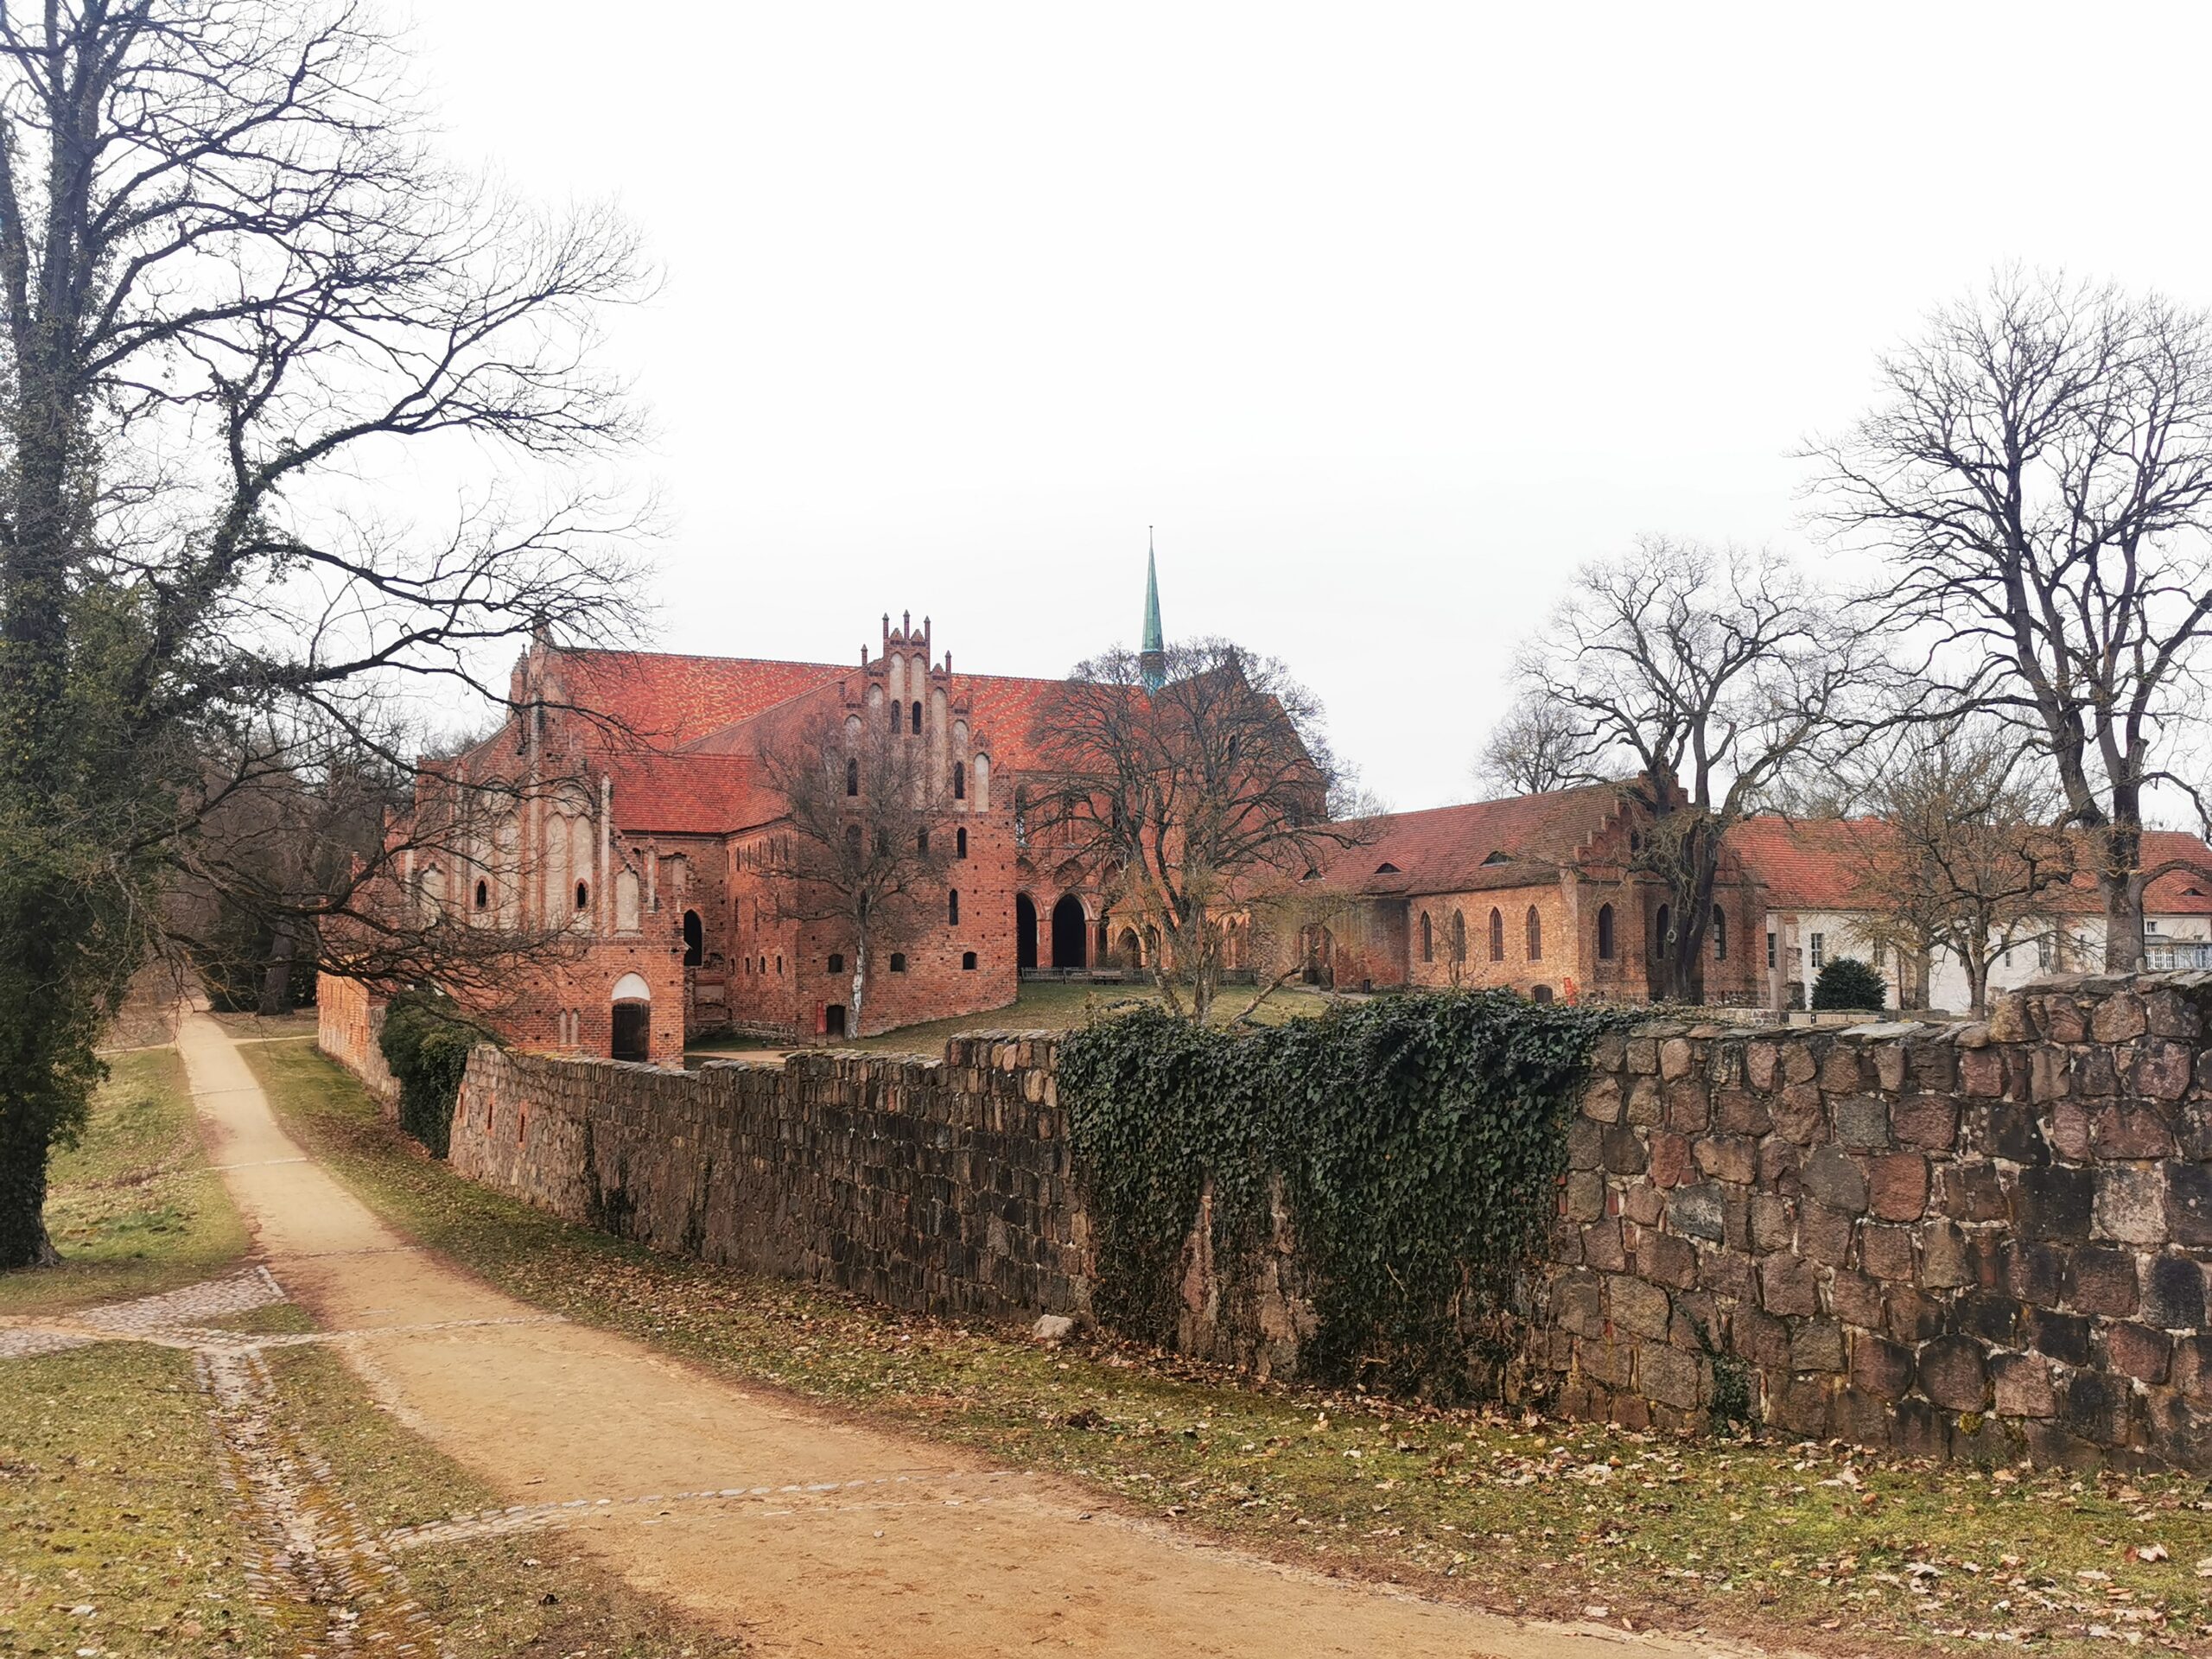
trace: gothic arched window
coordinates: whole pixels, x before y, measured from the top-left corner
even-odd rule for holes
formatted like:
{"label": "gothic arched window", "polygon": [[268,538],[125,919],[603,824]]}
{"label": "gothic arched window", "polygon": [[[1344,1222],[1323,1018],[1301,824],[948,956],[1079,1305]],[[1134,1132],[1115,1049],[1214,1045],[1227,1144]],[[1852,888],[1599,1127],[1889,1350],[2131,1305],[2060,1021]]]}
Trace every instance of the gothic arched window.
{"label": "gothic arched window", "polygon": [[952,779],[952,793],[955,799],[966,798],[966,773],[964,763],[957,761],[953,765]]}
{"label": "gothic arched window", "polygon": [[1433,944],[1431,917],[1424,912],[1421,919],[1421,959],[1425,962],[1433,962]]}
{"label": "gothic arched window", "polygon": [[1527,958],[1531,962],[1541,961],[1542,957],[1542,938],[1541,917],[1536,907],[1532,905],[1528,909],[1525,920],[1527,941]]}
{"label": "gothic arched window", "polygon": [[922,732],[923,713],[923,703],[918,700],[912,703],[911,730],[913,734],[918,734]]}
{"label": "gothic arched window", "polygon": [[960,919],[960,897],[957,889],[952,889],[948,892],[948,925],[957,926]]}
{"label": "gothic arched window", "polygon": [[1610,961],[1615,957],[1615,920],[1613,908],[1610,904],[1601,906],[1598,915],[1597,928],[1597,953],[1599,959]]}
{"label": "gothic arched window", "polygon": [[1725,913],[1720,906],[1716,905],[1713,909],[1712,920],[1714,957],[1715,961],[1726,961],[1727,957],[1726,924]]}
{"label": "gothic arched window", "polygon": [[849,798],[858,797],[859,791],[859,766],[856,759],[849,759],[846,764],[845,775],[845,793]]}
{"label": "gothic arched window", "polygon": [[1454,964],[1464,964],[1467,957],[1467,942],[1464,913],[1455,909],[1452,920],[1452,959]]}
{"label": "gothic arched window", "polygon": [[1490,961],[1501,963],[1505,958],[1505,945],[1504,925],[1501,910],[1494,907],[1490,915],[1489,937]]}

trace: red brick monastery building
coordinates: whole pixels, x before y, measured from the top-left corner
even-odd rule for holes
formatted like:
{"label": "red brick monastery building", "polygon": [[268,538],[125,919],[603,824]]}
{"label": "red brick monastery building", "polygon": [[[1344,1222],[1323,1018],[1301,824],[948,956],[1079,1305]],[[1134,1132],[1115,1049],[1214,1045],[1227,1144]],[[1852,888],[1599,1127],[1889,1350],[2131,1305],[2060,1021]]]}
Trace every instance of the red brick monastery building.
{"label": "red brick monastery building", "polygon": [[[531,645],[514,668],[505,726],[439,768],[454,791],[509,805],[477,819],[461,843],[404,855],[400,875],[426,915],[562,942],[562,950],[521,962],[478,1011],[518,1045],[536,1050],[671,1063],[696,1036],[731,1029],[783,1040],[835,1039],[1011,1005],[1024,971],[1135,967],[1137,932],[1116,923],[1103,881],[1025,823],[1025,779],[1042,771],[1033,728],[1058,681],[957,672],[924,621],[884,616],[877,649],[849,665]],[[1341,990],[1489,984],[1532,995],[1648,1001],[1668,901],[1659,884],[1630,872],[1643,820],[1621,788],[1597,785],[1373,818],[1353,845],[1325,848],[1299,891],[1296,931],[1238,928],[1247,973],[1291,971]],[[797,712],[874,723],[917,747],[945,805],[954,846],[932,922],[886,946],[871,976],[858,1032],[847,1031],[853,944],[838,922],[793,919],[779,890],[776,837],[791,833],[785,803],[764,777],[764,746]],[[1802,995],[1828,927],[1841,950],[1847,922],[1821,920],[1804,868],[1821,828],[1753,820],[1725,846],[1708,933],[1706,993],[1711,1002],[1783,1006]],[[320,995],[325,1044],[372,1071],[372,1000],[363,988],[325,978]],[[1158,651],[1156,609],[1148,609],[1146,648]]]}

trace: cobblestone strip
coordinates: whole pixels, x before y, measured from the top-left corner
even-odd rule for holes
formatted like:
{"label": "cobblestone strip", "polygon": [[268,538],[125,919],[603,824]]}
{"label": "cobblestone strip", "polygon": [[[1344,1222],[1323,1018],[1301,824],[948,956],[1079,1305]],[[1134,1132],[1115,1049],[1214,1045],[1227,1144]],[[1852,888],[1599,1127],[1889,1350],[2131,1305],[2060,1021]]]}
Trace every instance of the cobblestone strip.
{"label": "cobblestone strip", "polygon": [[199,1377],[213,1401],[215,1420],[229,1459],[234,1491],[257,1523],[259,1540],[245,1563],[251,1591],[279,1630],[279,1652],[302,1659],[354,1653],[415,1655],[448,1651],[421,1609],[410,1598],[403,1575],[363,1526],[357,1511],[338,1490],[327,1465],[276,1416],[274,1384],[261,1353],[201,1350],[195,1357]]}
{"label": "cobblestone strip", "polygon": [[[921,1484],[999,1483],[1019,1478],[1022,1471],[1006,1470],[976,1472],[891,1476],[720,1489],[613,1498],[584,1498],[455,1515],[444,1520],[387,1529],[376,1541],[382,1548],[395,1550],[563,1524],[570,1520],[650,1507],[711,1503],[781,1504],[753,1510],[760,1517],[788,1517],[804,1511],[825,1513],[923,1507],[979,1507],[995,1502],[992,1495],[936,1498],[902,1497],[891,1495],[897,1488]],[[853,1502],[830,1502],[832,1494],[881,1493]]]}
{"label": "cobblestone strip", "polygon": [[97,1338],[67,1331],[35,1325],[22,1325],[0,1329],[0,1360],[32,1357],[64,1351],[88,1344]]}
{"label": "cobblestone strip", "polygon": [[73,1323],[118,1335],[149,1334],[210,1319],[247,1313],[289,1300],[266,1268],[257,1265],[234,1274],[168,1293],[84,1310],[73,1316]]}

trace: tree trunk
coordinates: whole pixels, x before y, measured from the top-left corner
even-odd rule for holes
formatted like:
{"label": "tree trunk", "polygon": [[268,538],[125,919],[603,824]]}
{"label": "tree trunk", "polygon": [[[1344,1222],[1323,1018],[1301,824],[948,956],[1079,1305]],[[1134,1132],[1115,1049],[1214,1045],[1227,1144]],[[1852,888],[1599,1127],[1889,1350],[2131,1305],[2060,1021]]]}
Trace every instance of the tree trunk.
{"label": "tree trunk", "polygon": [[287,918],[279,920],[272,931],[270,959],[265,965],[259,998],[258,1013],[264,1017],[280,1016],[291,1011],[290,983],[294,950],[292,923]]}
{"label": "tree trunk", "polygon": [[59,1260],[43,1225],[43,1208],[47,1194],[48,1135],[43,1130],[40,1104],[10,1089],[0,1095],[0,1271],[59,1264]]}
{"label": "tree trunk", "polygon": [[868,941],[866,929],[858,931],[855,957],[855,969],[851,982],[849,1004],[851,1017],[849,1036],[856,1040],[861,1034],[861,1023],[868,971]]}
{"label": "tree trunk", "polygon": [[2106,911],[2104,965],[2107,972],[2132,973],[2141,971],[2145,957],[2143,886],[2140,875],[2140,829],[2133,824],[2114,823],[2103,830],[2099,884]]}
{"label": "tree trunk", "polygon": [[1985,1017],[1987,1008],[1987,984],[1989,971],[1989,961],[1986,950],[1970,950],[1963,954],[1963,964],[1968,979],[1969,1012],[1974,1019]]}

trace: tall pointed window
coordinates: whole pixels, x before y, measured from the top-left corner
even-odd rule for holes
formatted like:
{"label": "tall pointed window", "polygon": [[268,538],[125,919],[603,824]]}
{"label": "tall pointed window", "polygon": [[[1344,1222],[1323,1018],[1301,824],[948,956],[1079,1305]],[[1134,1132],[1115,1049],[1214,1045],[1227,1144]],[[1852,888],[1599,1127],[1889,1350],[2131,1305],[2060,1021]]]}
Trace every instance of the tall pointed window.
{"label": "tall pointed window", "polygon": [[1456,965],[1463,965],[1467,958],[1467,940],[1464,913],[1455,909],[1452,920],[1452,961]]}
{"label": "tall pointed window", "polygon": [[1727,956],[1726,918],[1721,907],[1717,905],[1713,907],[1712,921],[1714,957],[1715,961],[1726,961]]}
{"label": "tall pointed window", "polygon": [[954,799],[964,799],[966,795],[966,772],[964,763],[957,761],[953,765],[952,779],[952,792]]}
{"label": "tall pointed window", "polygon": [[1489,957],[1492,963],[1503,963],[1505,958],[1505,934],[1502,911],[1494,907],[1490,915],[1489,930]]}
{"label": "tall pointed window", "polygon": [[1597,953],[1599,959],[1609,961],[1614,959],[1616,949],[1614,910],[1609,903],[1600,906],[1597,922]]}
{"label": "tall pointed window", "polygon": [[912,704],[911,722],[911,732],[915,734],[918,734],[922,732],[923,715],[923,703],[918,700]]}
{"label": "tall pointed window", "polygon": [[960,919],[960,896],[957,888],[948,892],[948,925],[958,926]]}
{"label": "tall pointed window", "polygon": [[1421,919],[1421,959],[1425,962],[1433,962],[1433,944],[1432,922],[1429,915],[1424,912]]}
{"label": "tall pointed window", "polygon": [[849,798],[859,795],[859,766],[856,759],[848,759],[845,770],[845,793]]}
{"label": "tall pointed window", "polygon": [[1530,963],[1542,960],[1542,935],[1541,917],[1537,908],[1532,905],[1527,910],[1525,921],[1527,958]]}

